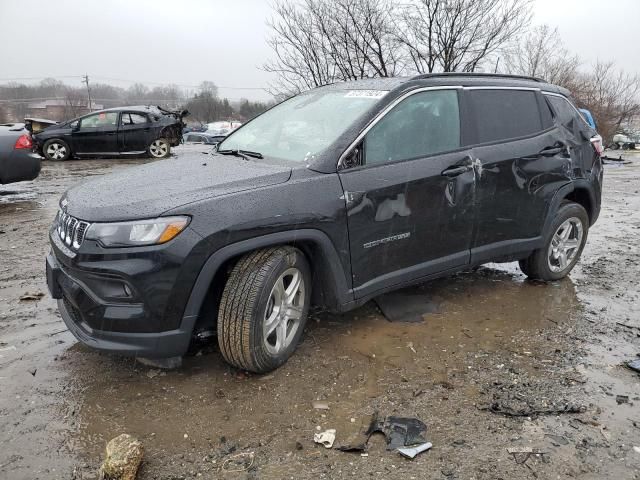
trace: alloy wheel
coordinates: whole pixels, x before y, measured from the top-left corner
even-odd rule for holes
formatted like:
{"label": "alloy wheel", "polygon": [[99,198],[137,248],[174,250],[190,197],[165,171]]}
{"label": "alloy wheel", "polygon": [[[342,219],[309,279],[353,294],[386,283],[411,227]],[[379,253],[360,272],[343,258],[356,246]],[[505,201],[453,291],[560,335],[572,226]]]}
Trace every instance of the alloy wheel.
{"label": "alloy wheel", "polygon": [[167,155],[168,151],[168,147],[167,143],[161,140],[155,140],[151,145],[149,149],[151,155],[157,158],[161,158]]}
{"label": "alloy wheel", "polygon": [[46,151],[48,158],[55,160],[61,160],[66,156],[67,150],[65,146],[59,143],[53,143],[49,144]]}
{"label": "alloy wheel", "polygon": [[295,337],[301,322],[305,299],[305,286],[302,272],[296,268],[289,268],[278,277],[271,291],[265,310],[263,325],[263,341],[268,352],[274,355],[279,354],[288,348]]}
{"label": "alloy wheel", "polygon": [[562,223],[555,232],[550,243],[548,253],[548,265],[551,271],[555,273],[562,272],[571,266],[579,252],[584,233],[583,225],[580,219],[576,217],[571,217]]}

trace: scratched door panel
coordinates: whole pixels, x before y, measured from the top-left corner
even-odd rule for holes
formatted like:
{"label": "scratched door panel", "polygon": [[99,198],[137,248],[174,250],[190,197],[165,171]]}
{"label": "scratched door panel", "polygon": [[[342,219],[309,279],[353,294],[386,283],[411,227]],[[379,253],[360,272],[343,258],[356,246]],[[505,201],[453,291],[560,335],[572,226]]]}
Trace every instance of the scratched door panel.
{"label": "scratched door panel", "polygon": [[471,166],[468,151],[460,151],[418,159],[345,171],[340,174],[346,198],[353,273],[356,296],[364,296],[377,290],[403,281],[466,264],[468,260],[474,213],[474,172],[472,168],[459,175],[451,177],[442,175],[442,171],[457,165]]}

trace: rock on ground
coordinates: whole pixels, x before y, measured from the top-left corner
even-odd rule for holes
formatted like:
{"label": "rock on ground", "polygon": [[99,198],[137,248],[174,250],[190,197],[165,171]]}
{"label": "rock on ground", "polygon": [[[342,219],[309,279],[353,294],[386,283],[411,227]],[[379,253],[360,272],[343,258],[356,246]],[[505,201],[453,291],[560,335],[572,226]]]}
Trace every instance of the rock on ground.
{"label": "rock on ground", "polygon": [[122,434],[108,442],[106,449],[106,457],[101,467],[100,473],[102,478],[106,480],[135,480],[136,475],[143,458],[143,447],[140,441],[128,434]]}

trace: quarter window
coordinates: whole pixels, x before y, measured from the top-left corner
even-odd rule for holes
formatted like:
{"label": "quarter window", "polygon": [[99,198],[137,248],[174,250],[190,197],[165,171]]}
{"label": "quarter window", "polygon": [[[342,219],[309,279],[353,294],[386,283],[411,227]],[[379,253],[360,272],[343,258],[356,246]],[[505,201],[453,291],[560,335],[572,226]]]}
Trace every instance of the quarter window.
{"label": "quarter window", "polygon": [[543,130],[536,94],[534,91],[516,90],[503,90],[480,89],[469,91],[469,99],[475,115],[476,143],[485,143],[522,137],[537,133]]}
{"label": "quarter window", "polygon": [[553,109],[560,124],[573,131],[574,122],[578,121],[584,124],[587,123],[575,108],[571,105],[567,99],[553,95],[546,95],[547,100],[550,102]]}
{"label": "quarter window", "polygon": [[457,90],[434,90],[416,93],[403,100],[382,118],[364,137],[365,164],[375,164],[423,157],[460,148],[460,122]]}

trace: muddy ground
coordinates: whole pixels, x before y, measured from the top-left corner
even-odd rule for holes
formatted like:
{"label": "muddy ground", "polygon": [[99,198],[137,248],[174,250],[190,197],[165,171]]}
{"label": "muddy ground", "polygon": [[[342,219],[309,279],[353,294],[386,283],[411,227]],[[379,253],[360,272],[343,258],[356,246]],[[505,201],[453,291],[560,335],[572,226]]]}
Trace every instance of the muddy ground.
{"label": "muddy ground", "polygon": [[[514,264],[492,265],[418,287],[438,308],[418,324],[389,323],[372,303],[346,315],[316,314],[310,321],[304,340],[294,357],[284,367],[266,376],[250,375],[227,366],[214,346],[186,359],[181,369],[165,372],[146,367],[131,359],[109,356],[84,348],[66,330],[46,289],[44,271],[48,229],[63,190],[91,175],[100,175],[148,160],[93,160],[46,163],[38,180],[0,187],[0,479],[96,479],[106,441],[123,432],[138,436],[147,450],[139,479],[226,478],[395,478],[399,479],[640,478],[640,432],[640,376],[620,364],[640,353],[640,194],[640,154],[627,165],[606,165],[603,207],[599,221],[592,230],[581,262],[568,279],[548,284],[528,282]],[[372,436],[366,456],[326,449],[312,442],[317,429],[336,428],[338,446],[373,413],[414,417],[426,422],[433,449],[410,461],[385,448],[384,436]],[[510,454],[507,448],[537,448],[543,455]],[[314,410],[313,400],[327,400],[330,410]],[[37,300],[20,300],[26,293],[46,295]],[[177,154],[176,164],[189,159]]]}

